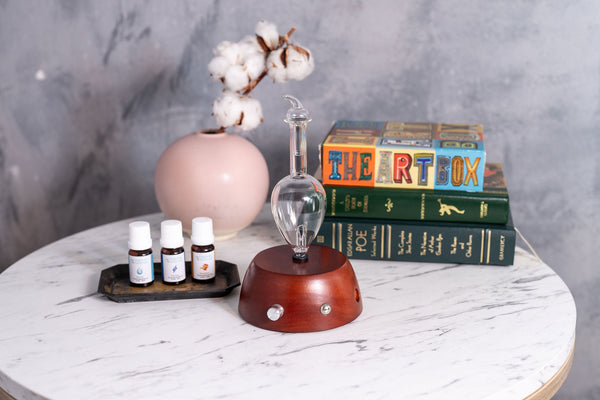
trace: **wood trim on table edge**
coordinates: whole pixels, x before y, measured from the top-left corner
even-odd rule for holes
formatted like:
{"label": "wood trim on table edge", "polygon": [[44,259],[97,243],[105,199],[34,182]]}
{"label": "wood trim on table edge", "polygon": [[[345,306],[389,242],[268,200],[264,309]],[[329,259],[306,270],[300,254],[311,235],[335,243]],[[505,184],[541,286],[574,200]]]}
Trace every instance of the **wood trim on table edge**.
{"label": "wood trim on table edge", "polygon": [[[557,372],[543,385],[530,395],[523,400],[550,400],[554,394],[558,391],[566,379],[571,369],[574,357],[574,344],[567,359]],[[7,393],[0,387],[0,400],[17,400]]]}
{"label": "wood trim on table edge", "polygon": [[524,400],[550,400],[560,388],[566,379],[572,367],[574,356],[574,340],[573,346],[567,359],[557,372],[543,385],[534,392],[525,398]]}
{"label": "wood trim on table edge", "polygon": [[3,390],[4,389],[0,387],[0,400],[16,400],[16,399]]}

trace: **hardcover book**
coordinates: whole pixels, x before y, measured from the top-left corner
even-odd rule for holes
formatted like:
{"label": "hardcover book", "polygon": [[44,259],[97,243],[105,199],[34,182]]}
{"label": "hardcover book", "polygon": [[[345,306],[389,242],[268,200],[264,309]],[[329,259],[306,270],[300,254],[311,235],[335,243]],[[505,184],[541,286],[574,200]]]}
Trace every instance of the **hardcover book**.
{"label": "hardcover book", "polygon": [[498,225],[434,222],[400,221],[389,221],[349,218],[326,217],[315,240],[316,244],[329,246],[340,251],[349,258],[404,261],[507,265],[513,265],[516,236],[514,227],[510,218],[508,224]]}
{"label": "hardcover book", "polygon": [[334,124],[321,146],[321,162],[324,185],[402,188],[472,191],[482,191],[485,157],[482,125],[476,124],[419,123],[339,120]]}
{"label": "hardcover book", "polygon": [[327,207],[326,216],[385,219],[390,220],[410,220],[506,224],[509,216],[509,197],[501,165],[497,163],[486,163],[485,168],[483,186],[483,192],[465,192],[442,190],[421,190],[386,188],[368,188],[356,186],[337,186],[325,185],[327,200]]}

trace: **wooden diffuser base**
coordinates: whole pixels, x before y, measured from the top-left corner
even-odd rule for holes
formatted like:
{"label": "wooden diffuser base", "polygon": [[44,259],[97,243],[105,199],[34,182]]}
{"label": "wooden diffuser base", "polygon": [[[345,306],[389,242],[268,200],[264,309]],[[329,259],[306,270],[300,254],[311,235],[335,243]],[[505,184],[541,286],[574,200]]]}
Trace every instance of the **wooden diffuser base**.
{"label": "wooden diffuser base", "polygon": [[290,246],[284,245],[267,249],[257,254],[249,266],[242,284],[239,303],[239,313],[247,322],[264,329],[285,332],[310,332],[327,330],[347,324],[359,316],[362,311],[362,299],[357,280],[349,260],[339,251],[326,247],[313,245],[309,248],[307,261],[297,262],[292,260],[293,252]]}

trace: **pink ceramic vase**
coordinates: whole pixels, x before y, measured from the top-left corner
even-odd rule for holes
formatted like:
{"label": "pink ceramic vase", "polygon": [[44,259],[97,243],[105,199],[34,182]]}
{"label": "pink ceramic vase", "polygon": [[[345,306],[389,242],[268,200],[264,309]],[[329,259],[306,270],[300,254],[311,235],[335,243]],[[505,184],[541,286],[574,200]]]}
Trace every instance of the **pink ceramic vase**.
{"label": "pink ceramic vase", "polygon": [[224,239],[232,237],[254,220],[264,205],[268,195],[269,175],[266,161],[258,149],[247,140],[237,135],[226,133],[206,133],[209,131],[198,131],[178,139],[165,150],[159,159],[156,167],[154,180],[156,197],[160,208],[167,218],[180,220],[185,231],[190,232],[192,219],[196,217],[205,216],[213,219],[213,228],[216,239]]}

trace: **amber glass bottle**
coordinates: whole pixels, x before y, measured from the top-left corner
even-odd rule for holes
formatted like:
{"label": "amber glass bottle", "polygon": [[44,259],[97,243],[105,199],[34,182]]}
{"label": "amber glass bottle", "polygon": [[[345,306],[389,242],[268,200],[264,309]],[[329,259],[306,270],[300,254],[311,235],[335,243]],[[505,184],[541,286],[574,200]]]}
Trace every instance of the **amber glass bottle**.
{"label": "amber glass bottle", "polygon": [[154,268],[152,248],[152,242],[149,223],[144,221],[137,221],[129,224],[129,240],[128,244],[129,250],[128,256],[129,264],[129,278],[131,286],[142,287],[152,285],[154,281]]}
{"label": "amber glass bottle", "polygon": [[192,219],[192,233],[191,237],[192,245],[192,280],[199,282],[209,282],[215,280],[216,272],[215,252],[212,219],[207,217],[200,217]]}
{"label": "amber glass bottle", "polygon": [[185,254],[183,246],[184,242],[182,232],[182,225],[180,221],[176,220],[166,220],[161,223],[161,260],[162,280],[164,284],[175,285],[185,282],[186,278]]}

